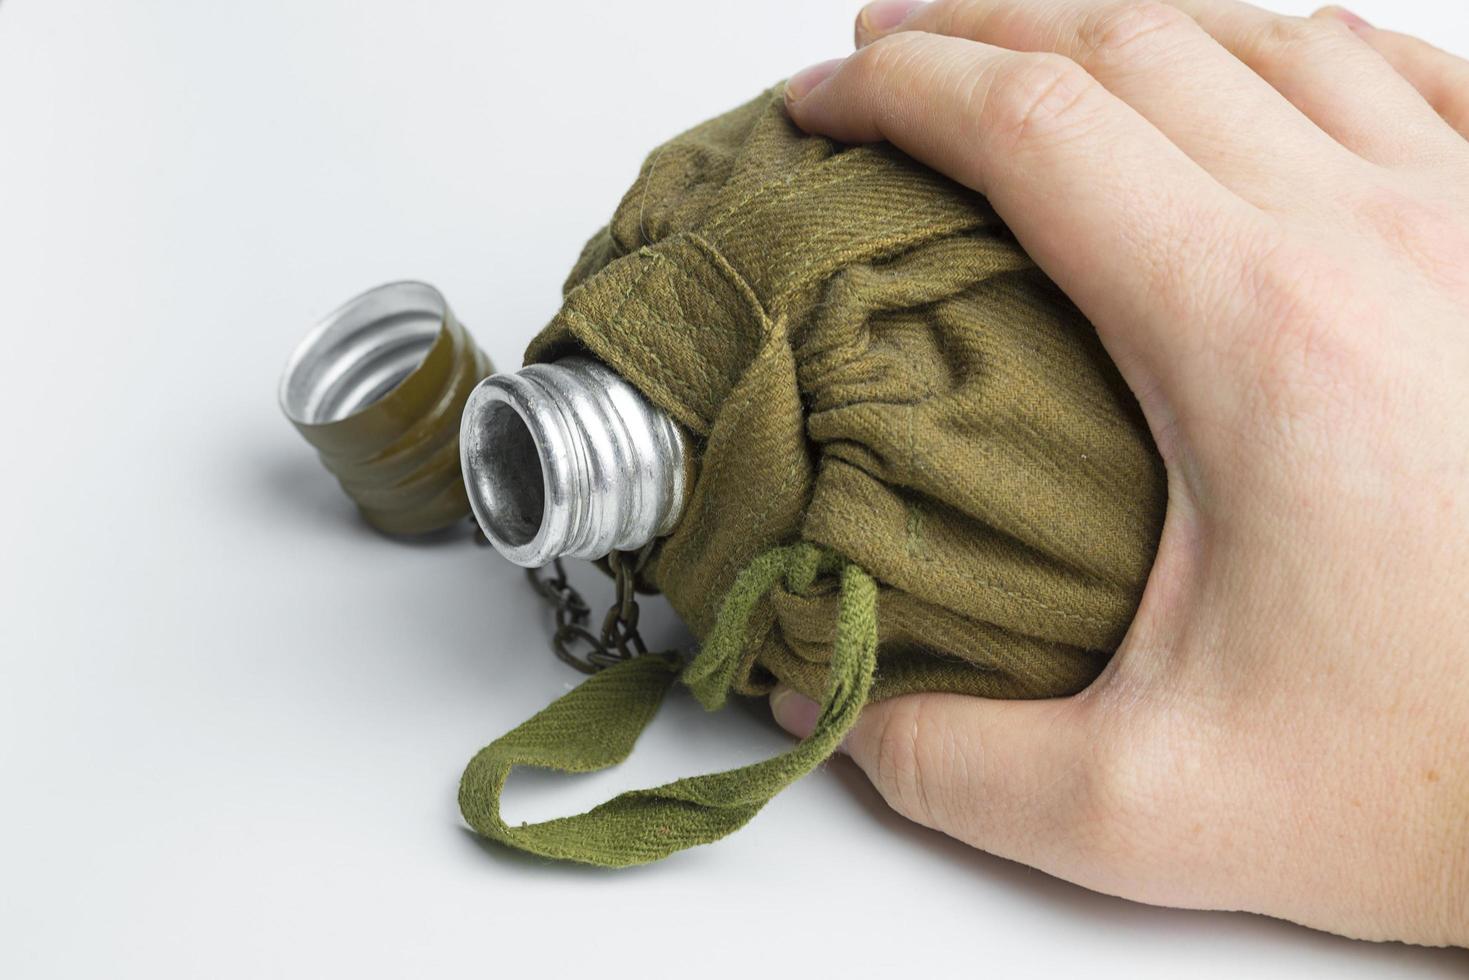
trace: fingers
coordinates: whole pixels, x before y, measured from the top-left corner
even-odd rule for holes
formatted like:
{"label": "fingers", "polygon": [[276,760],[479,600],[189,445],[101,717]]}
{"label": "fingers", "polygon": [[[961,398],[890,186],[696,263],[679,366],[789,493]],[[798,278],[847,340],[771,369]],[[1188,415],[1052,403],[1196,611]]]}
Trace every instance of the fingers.
{"label": "fingers", "polygon": [[[1236,0],[944,0],[926,4],[880,0],[857,17],[859,46],[896,30],[919,30],[958,36],[1020,50],[1052,50],[1074,59],[1157,126],[1210,172],[1251,200],[1269,205],[1272,197],[1254,186],[1266,180],[1281,199],[1300,197],[1299,172],[1318,168],[1311,155],[1322,152],[1304,132],[1302,124],[1368,160],[1385,165],[1411,164],[1462,151],[1438,114],[1456,124],[1469,113],[1464,76],[1446,68],[1441,60],[1465,64],[1420,43],[1427,91],[1422,96],[1353,33],[1373,33],[1361,20],[1343,12],[1307,19],[1281,16]],[[1436,109],[1423,104],[1430,91]]]}
{"label": "fingers", "polygon": [[1418,93],[1338,19],[1286,17],[1237,0],[1167,0],[1191,16],[1237,58],[1266,81],[1336,141],[1365,159],[1388,167],[1432,161],[1454,150],[1453,135]]}
{"label": "fingers", "polygon": [[[1016,51],[1055,52],[1076,62],[1113,94],[1133,108],[1219,181],[1248,200],[1265,207],[1285,209],[1301,201],[1300,172],[1322,173],[1349,163],[1349,155],[1264,80],[1219,45],[1187,14],[1159,0],[939,0],[913,10],[897,27],[969,39]],[[858,42],[872,42],[884,33],[877,27],[889,17],[869,15],[858,19]],[[1377,59],[1343,32],[1363,57]],[[894,8],[883,7],[876,14],[889,15]]]}
{"label": "fingers", "polygon": [[1313,16],[1318,19],[1330,19],[1342,23],[1382,57],[1421,94],[1437,114],[1465,138],[1469,138],[1469,62],[1441,50],[1419,39],[1406,35],[1374,28],[1359,17],[1338,7],[1327,7]]}
{"label": "fingers", "polygon": [[[1154,391],[1162,400],[1216,383],[1199,359],[1199,337],[1178,328],[1180,323],[1202,322],[1222,331],[1242,322],[1228,307],[1242,295],[1235,282],[1270,247],[1264,216],[1218,183],[1142,117],[1105,89],[1074,62],[1059,55],[1022,53],[934,34],[907,32],[891,35],[834,65],[820,65],[792,77],[786,89],[789,111],[799,126],[849,143],[888,140],[919,160],[986,195],[1029,254],[1095,324],[1103,341],[1156,426]],[[1202,321],[1195,316],[1201,302],[1212,311]]]}
{"label": "fingers", "polygon": [[[1034,701],[994,701],[957,695],[919,693],[869,705],[843,746],[892,808],[908,818],[990,852],[1037,866],[1075,881],[1093,877],[1077,860],[1098,835],[1089,801],[1088,750],[1084,713],[1076,700]],[[772,710],[779,724],[803,738],[815,723],[815,704],[783,687],[772,696]]]}

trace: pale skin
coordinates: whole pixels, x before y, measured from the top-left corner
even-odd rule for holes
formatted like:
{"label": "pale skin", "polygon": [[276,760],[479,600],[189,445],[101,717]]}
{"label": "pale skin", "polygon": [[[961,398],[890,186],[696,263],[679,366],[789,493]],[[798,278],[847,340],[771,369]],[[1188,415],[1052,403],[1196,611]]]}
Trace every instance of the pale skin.
{"label": "pale skin", "polygon": [[[898,813],[980,848],[1103,892],[1166,906],[1254,911],[1354,937],[1469,946],[1469,63],[1331,8],[1307,19],[1283,17],[1231,0],[880,0],[858,16],[856,53],[800,72],[788,82],[788,107],[798,126],[848,143],[886,140],[988,197],[1028,252],[1090,318],[1142,407],[1168,470],[1169,504],[1158,556],[1133,625],[1103,676],[1076,697],[1018,703],[925,693],[869,706],[845,748]],[[811,730],[815,705],[781,689],[772,696],[776,718],[797,735]]]}

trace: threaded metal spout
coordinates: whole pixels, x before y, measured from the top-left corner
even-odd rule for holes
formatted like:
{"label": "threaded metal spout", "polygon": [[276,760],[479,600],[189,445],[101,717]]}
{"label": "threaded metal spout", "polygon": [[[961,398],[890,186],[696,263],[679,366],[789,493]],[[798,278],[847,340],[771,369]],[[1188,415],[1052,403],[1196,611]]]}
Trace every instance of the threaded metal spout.
{"label": "threaded metal spout", "polygon": [[636,550],[672,530],[681,515],[691,483],[691,453],[686,434],[670,417],[609,368],[587,357],[571,357],[485,378],[470,395],[462,417],[460,440],[461,463],[470,505],[482,531],[500,553],[516,564],[533,568],[563,556],[598,560],[615,550]]}

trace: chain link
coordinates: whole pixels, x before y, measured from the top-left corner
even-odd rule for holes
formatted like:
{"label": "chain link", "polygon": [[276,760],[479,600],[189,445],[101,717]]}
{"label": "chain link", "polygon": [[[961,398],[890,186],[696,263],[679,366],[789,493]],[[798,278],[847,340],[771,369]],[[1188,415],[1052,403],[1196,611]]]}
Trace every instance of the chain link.
{"label": "chain link", "polygon": [[[614,551],[607,558],[614,578],[615,600],[602,619],[600,636],[588,629],[592,611],[582,596],[570,583],[561,559],[557,558],[548,566],[527,569],[527,577],[533,589],[553,608],[555,626],[551,640],[552,651],[559,659],[583,673],[591,674],[648,652],[638,629],[639,611],[635,589],[636,578],[652,550],[652,543],[636,552]],[[475,541],[485,547],[490,543],[476,526]]]}

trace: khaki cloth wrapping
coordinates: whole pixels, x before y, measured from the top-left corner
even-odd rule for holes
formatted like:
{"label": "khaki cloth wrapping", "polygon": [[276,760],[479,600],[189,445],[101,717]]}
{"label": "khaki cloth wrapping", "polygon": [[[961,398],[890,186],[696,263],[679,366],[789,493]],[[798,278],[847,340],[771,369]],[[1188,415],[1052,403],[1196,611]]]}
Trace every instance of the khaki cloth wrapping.
{"label": "khaki cloth wrapping", "polygon": [[[1071,695],[1092,681],[1121,640],[1136,608],[1155,552],[1166,501],[1164,470],[1137,405],[1084,317],[1031,262],[982,198],[884,145],[848,147],[804,135],[788,120],[778,88],[657,148],[605,229],[591,239],[567,282],[564,307],[528,348],[527,362],[587,351],[619,372],[695,436],[700,466],[686,514],[646,564],[643,585],[662,591],[704,646],[687,668],[671,657],[645,657],[602,673],[475,757],[460,789],[464,815],[479,832],[538,854],[607,865],[634,864],[722,836],[746,822],[772,794],[832,752],[866,701],[919,691],[949,691],[1002,699]],[[618,797],[585,815],[512,828],[499,819],[498,795],[511,766],[522,764],[580,772],[621,760],[679,671],[701,701],[716,707],[729,691],[759,695],[781,680],[824,705],[816,734],[769,763]]]}

